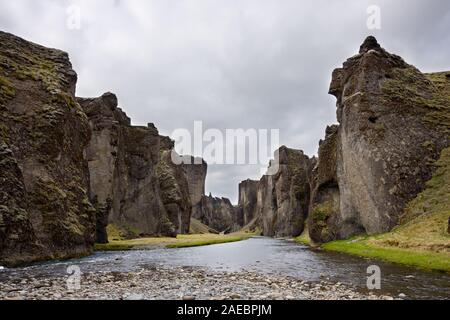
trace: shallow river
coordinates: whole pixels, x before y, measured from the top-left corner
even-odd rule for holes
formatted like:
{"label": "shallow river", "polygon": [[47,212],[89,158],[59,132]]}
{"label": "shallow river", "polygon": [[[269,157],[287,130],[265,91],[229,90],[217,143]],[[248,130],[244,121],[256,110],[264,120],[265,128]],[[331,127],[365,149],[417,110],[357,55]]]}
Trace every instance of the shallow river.
{"label": "shallow river", "polygon": [[178,249],[159,249],[142,251],[110,252],[98,253],[86,258],[68,261],[36,264],[29,267],[16,269],[8,269],[0,271],[0,281],[10,278],[16,279],[29,276],[40,278],[50,275],[65,275],[68,265],[78,265],[83,273],[99,271],[131,271],[150,265],[179,266],[197,266],[207,268],[213,271],[237,271],[242,270],[257,271],[263,273],[294,276],[307,281],[329,280],[352,285],[362,291],[366,291],[367,268],[372,265],[380,266],[382,273],[382,289],[380,293],[397,296],[401,293],[406,294],[408,298],[427,299],[450,299],[450,275],[446,274],[426,272],[387,263],[359,258],[341,254],[316,251],[289,241],[258,237],[240,242],[201,247]]}

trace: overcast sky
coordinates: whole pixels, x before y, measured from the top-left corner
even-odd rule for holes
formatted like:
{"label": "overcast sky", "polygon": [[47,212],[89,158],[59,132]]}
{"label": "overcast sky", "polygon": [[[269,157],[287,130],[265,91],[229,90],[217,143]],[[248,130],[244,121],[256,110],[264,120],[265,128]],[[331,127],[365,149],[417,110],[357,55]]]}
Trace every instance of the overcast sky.
{"label": "overcast sky", "polygon": [[[153,121],[163,135],[169,135],[177,128],[192,129],[194,121],[201,120],[206,128],[280,129],[281,144],[304,151],[310,155],[316,154],[319,139],[323,138],[326,125],[336,122],[335,99],[327,94],[332,70],[358,51],[360,45],[367,35],[374,34],[386,50],[400,55],[424,72],[450,70],[450,0],[388,0],[384,1],[338,0],[319,0],[311,1],[289,0],[89,0],[84,1],[54,0],[0,0],[0,29],[20,36],[37,43],[67,51],[79,76],[77,96],[98,96],[110,90],[118,95],[120,105],[132,119],[134,125],[144,125]],[[210,166],[207,182],[207,192],[217,196],[226,196],[236,203],[239,182],[248,178],[260,179],[259,169],[253,166]],[[381,30],[367,29],[367,8],[374,4],[381,8]],[[70,30],[67,26],[67,8],[75,3],[81,10],[81,29]]]}

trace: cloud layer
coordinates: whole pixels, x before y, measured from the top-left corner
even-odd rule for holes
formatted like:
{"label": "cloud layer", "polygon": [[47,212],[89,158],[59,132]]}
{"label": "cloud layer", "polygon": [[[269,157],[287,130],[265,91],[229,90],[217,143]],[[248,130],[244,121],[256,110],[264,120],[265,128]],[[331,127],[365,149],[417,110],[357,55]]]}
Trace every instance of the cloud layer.
{"label": "cloud layer", "polygon": [[[107,91],[116,92],[121,106],[133,120],[134,124],[144,125],[153,121],[162,134],[169,135],[177,128],[192,129],[194,121],[202,120],[205,128],[281,129],[281,144],[300,149],[311,155],[317,152],[318,142],[324,135],[325,126],[335,122],[335,101],[327,92],[332,70],[358,51],[359,46],[367,35],[373,34],[387,50],[398,54],[424,71],[450,70],[449,54],[450,50],[450,3],[446,0],[386,0],[382,1],[332,0],[301,1],[297,0],[127,0],[66,1],[48,0],[0,0],[0,29],[47,46],[59,48],[69,52],[74,68],[79,74],[77,95],[82,96],[97,96]],[[259,169],[253,166],[212,166],[209,171],[207,190],[215,195],[229,197],[236,203],[239,182],[248,178],[259,178]],[[381,8],[381,30],[368,30],[366,23],[368,17],[367,8],[374,4]],[[73,31],[67,28],[67,7],[76,4],[81,10],[81,28]]]}

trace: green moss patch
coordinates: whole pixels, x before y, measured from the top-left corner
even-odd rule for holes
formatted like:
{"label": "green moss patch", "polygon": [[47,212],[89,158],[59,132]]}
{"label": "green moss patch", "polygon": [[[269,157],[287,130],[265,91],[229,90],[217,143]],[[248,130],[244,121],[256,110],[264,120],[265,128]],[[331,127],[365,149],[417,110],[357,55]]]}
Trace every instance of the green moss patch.
{"label": "green moss patch", "polygon": [[311,219],[316,223],[323,224],[321,225],[326,225],[326,222],[332,213],[332,203],[328,201],[320,204],[315,205],[315,206],[312,211]]}
{"label": "green moss patch", "polygon": [[[311,240],[309,235],[309,231],[308,228],[305,228],[304,232],[298,237],[294,238],[294,241],[298,243],[303,245],[310,246],[311,244]],[[307,223],[306,221],[306,225],[308,225]]]}
{"label": "green moss patch", "polygon": [[394,69],[387,80],[382,83],[382,92],[385,100],[395,104],[397,101],[402,103],[395,106],[404,112],[416,115],[421,112],[424,122],[429,125],[435,127],[440,127],[446,133],[450,133],[450,82],[446,77],[446,73],[437,73],[424,75],[418,70],[412,66],[407,68],[400,68]]}
{"label": "green moss patch", "polygon": [[15,96],[16,92],[12,83],[12,82],[5,77],[0,74],[0,104],[3,104]]}

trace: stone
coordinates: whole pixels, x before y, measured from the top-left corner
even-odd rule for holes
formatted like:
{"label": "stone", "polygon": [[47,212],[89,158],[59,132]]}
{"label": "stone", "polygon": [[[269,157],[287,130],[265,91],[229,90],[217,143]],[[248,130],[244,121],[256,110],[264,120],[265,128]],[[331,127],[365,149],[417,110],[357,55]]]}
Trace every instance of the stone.
{"label": "stone", "polygon": [[245,181],[240,185],[240,197],[239,207],[245,216],[249,217],[253,216],[253,220],[248,227],[252,230],[261,230],[264,236],[279,237],[295,237],[301,235],[304,229],[306,219],[308,214],[310,197],[310,176],[315,160],[308,157],[300,150],[294,150],[284,146],[275,152],[275,157],[276,161],[272,161],[268,169],[268,173],[262,177],[259,182]]}
{"label": "stone", "polygon": [[187,175],[183,167],[175,165],[170,158],[175,143],[169,138],[161,136],[153,123],[145,127],[132,126],[130,118],[119,108],[117,96],[109,91],[98,98],[75,98],[77,76],[65,52],[36,45],[7,33],[0,32],[0,161],[0,255],[0,264],[10,266],[54,258],[63,259],[91,254],[95,241],[102,243],[108,243],[107,226],[112,224],[123,238],[134,238],[142,236],[175,236],[180,233],[188,233],[190,228],[191,200]]}
{"label": "stone", "polygon": [[[119,107],[117,97],[111,93],[106,93],[98,98],[81,98],[77,99],[88,117],[92,131],[92,136],[86,153],[88,161],[90,176],[90,198],[97,210],[97,241],[101,243],[107,242],[106,226],[111,223],[121,230],[123,237],[128,238],[135,238],[141,235],[164,236],[173,236],[182,231],[182,226],[178,226],[178,217],[171,220],[167,209],[171,208],[166,196],[161,190],[162,178],[158,173],[158,169],[161,163],[167,160],[161,152],[164,147],[164,152],[171,143],[166,141],[168,137],[161,137],[154,126],[142,127],[131,126],[131,121]],[[170,174],[168,178],[173,178]]]}
{"label": "stone", "polygon": [[183,163],[182,167],[185,171],[187,177],[188,183],[189,192],[191,200],[192,207],[196,206],[201,202],[202,198],[205,194],[205,186],[208,167],[207,163],[201,158],[189,157],[188,163]]}
{"label": "stone", "polygon": [[377,40],[374,36],[370,36],[366,38],[360,48],[360,49],[359,53],[362,54],[366,53],[371,50],[373,50],[377,51],[381,50],[381,46],[379,44]]}
{"label": "stone", "polygon": [[126,295],[124,298],[124,300],[135,301],[144,300],[144,296],[141,294],[129,294],[131,295]]}
{"label": "stone", "polygon": [[91,252],[95,239],[95,210],[89,201],[88,188],[89,173],[84,153],[90,137],[89,123],[82,109],[75,99],[75,89],[77,78],[68,57],[67,53],[37,45],[7,33],[0,32],[0,81],[2,85],[0,92],[0,182],[0,225],[0,264],[8,266],[14,266],[25,263],[57,257],[63,259],[87,254]]}
{"label": "stone", "polygon": [[172,157],[175,152],[171,145],[168,149],[163,146],[160,152],[160,160],[157,166],[156,172],[159,182],[160,191],[162,202],[164,206],[169,220],[175,230],[174,237],[177,234],[185,234],[189,233],[192,207],[188,179],[188,178],[182,165],[173,164]]}
{"label": "stone", "polygon": [[443,106],[449,103],[445,87],[441,86],[443,74],[426,75],[407,63],[401,57],[389,53],[379,45],[374,37],[368,37],[361,46],[359,54],[347,60],[341,68],[334,70],[329,92],[337,98],[337,119],[340,125],[327,128],[326,138],[320,145],[318,164],[314,170],[312,182],[312,194],[309,225],[310,238],[317,244],[338,239],[345,239],[358,235],[371,235],[388,232],[401,222],[401,217],[407,204],[423,190],[427,181],[431,179],[434,169],[432,163],[439,159],[442,150],[450,145],[450,138],[447,133],[450,127]]}
{"label": "stone", "polygon": [[218,198],[211,196],[202,196],[201,200],[194,210],[193,217],[197,219],[209,227],[222,233],[228,233],[238,231],[242,226],[241,220],[239,217],[239,210],[234,206],[232,204],[230,200],[226,198]]}
{"label": "stone", "polygon": [[337,237],[338,229],[336,218],[339,211],[340,201],[340,192],[337,180],[337,155],[338,133],[339,127],[335,125],[327,127],[325,140],[320,144],[317,164],[313,170],[310,184],[312,189],[311,198],[311,206],[309,212],[309,234],[312,241],[318,243],[331,241]]}
{"label": "stone", "polygon": [[[258,185],[259,181],[250,180],[246,180],[239,184],[239,210],[243,211],[241,213],[243,220],[243,226],[249,226],[254,220],[258,215],[257,197],[258,189]],[[254,223],[253,228],[254,230],[255,225]]]}

